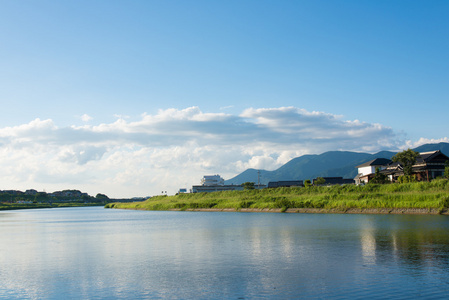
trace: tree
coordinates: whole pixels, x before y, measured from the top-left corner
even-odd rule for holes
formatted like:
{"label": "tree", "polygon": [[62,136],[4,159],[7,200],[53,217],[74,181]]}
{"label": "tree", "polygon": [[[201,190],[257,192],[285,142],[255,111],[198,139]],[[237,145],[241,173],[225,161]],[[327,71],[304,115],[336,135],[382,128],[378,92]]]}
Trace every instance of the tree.
{"label": "tree", "polygon": [[246,182],[242,184],[242,185],[245,191],[246,190],[251,190],[255,189],[255,183],[253,182]]}
{"label": "tree", "polygon": [[109,197],[107,195],[98,193],[95,197],[96,199],[101,200],[109,200]]}
{"label": "tree", "polygon": [[304,186],[307,187],[311,186],[312,185],[311,180],[308,179],[304,181]]}
{"label": "tree", "polygon": [[50,200],[49,199],[49,197],[47,193],[45,192],[38,192],[35,196],[35,197],[34,201],[38,202],[42,202]]}
{"label": "tree", "polygon": [[409,149],[398,153],[392,157],[392,161],[401,163],[402,166],[404,171],[404,175],[409,176],[413,175],[412,174],[412,167],[416,162],[416,160],[419,155],[419,153],[411,149]]}
{"label": "tree", "polygon": [[384,174],[380,173],[380,168],[376,168],[376,169],[374,177],[370,180],[369,179],[369,183],[373,183],[382,184],[389,183],[388,177]]}
{"label": "tree", "polygon": [[322,185],[325,184],[326,180],[325,179],[321,177],[317,177],[314,181],[314,184],[318,185]]}

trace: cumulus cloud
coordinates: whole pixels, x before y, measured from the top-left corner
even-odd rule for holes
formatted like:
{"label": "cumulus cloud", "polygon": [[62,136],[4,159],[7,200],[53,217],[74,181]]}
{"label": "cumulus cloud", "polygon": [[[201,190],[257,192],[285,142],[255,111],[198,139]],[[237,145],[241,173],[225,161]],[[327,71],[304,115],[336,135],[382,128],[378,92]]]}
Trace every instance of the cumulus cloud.
{"label": "cumulus cloud", "polygon": [[379,124],[373,124],[355,120],[344,120],[343,117],[323,112],[310,112],[296,107],[266,108],[250,108],[237,115],[222,113],[204,113],[197,106],[180,110],[174,109],[161,110],[155,115],[144,114],[137,120],[119,117],[114,123],[64,127],[59,127],[51,120],[34,120],[21,126],[0,128],[0,149],[3,181],[22,189],[39,188],[32,184],[47,184],[55,187],[84,189],[88,192],[95,188],[96,192],[109,193],[114,196],[150,195],[162,190],[176,192],[177,188],[199,183],[201,175],[219,173],[227,179],[248,168],[275,169],[295,157],[309,153],[317,154],[330,150],[374,151],[396,148],[402,143],[392,129]]}
{"label": "cumulus cloud", "polygon": [[93,118],[90,116],[86,114],[85,114],[81,116],[81,120],[85,122],[88,122],[92,120]]}

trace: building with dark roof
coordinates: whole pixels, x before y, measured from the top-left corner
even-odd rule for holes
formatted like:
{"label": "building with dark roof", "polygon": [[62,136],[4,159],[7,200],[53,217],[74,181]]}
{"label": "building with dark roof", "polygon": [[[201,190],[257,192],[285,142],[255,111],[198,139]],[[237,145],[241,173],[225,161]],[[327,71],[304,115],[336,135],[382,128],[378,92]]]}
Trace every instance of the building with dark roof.
{"label": "building with dark roof", "polygon": [[297,180],[299,181],[283,181],[269,182],[268,184],[268,188],[288,187],[297,186],[303,186],[303,181],[301,180]]}
{"label": "building with dark roof", "polygon": [[378,167],[381,171],[382,170],[386,169],[388,165],[393,162],[389,159],[383,158],[377,158],[355,167],[358,168],[358,173],[354,180],[357,185],[363,183],[368,183],[370,179],[374,177],[376,170]]}
{"label": "building with dark roof", "polygon": [[[449,157],[444,154],[439,150],[433,151],[419,153],[415,163],[412,167],[412,174],[415,175],[418,181],[428,181],[443,176],[446,162],[449,161]],[[380,172],[388,176],[391,181],[396,181],[398,177],[404,175],[404,169],[400,162],[392,162],[391,160],[383,158],[378,158],[357,166],[358,174],[354,179],[356,184],[367,183],[374,177],[376,169],[379,168]]]}
{"label": "building with dark roof", "polygon": [[[444,175],[444,171],[446,162],[449,161],[449,157],[444,154],[439,150],[435,151],[423,152],[417,157],[416,162],[412,167],[412,174],[415,175],[418,181],[429,181],[436,178]],[[389,176],[390,180],[396,181],[398,177],[404,175],[403,166],[398,162],[391,163],[381,172],[384,174]]]}

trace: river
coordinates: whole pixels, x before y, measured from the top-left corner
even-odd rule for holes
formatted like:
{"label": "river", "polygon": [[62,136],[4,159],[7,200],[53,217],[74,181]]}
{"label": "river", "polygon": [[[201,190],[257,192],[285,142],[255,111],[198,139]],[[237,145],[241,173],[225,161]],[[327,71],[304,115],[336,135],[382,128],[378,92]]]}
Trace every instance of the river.
{"label": "river", "polygon": [[4,211],[0,211],[0,299],[264,299],[295,299],[299,298],[338,299],[376,299],[445,298],[449,292],[449,217],[430,215],[370,215],[207,212],[165,212],[117,210],[89,207]]}

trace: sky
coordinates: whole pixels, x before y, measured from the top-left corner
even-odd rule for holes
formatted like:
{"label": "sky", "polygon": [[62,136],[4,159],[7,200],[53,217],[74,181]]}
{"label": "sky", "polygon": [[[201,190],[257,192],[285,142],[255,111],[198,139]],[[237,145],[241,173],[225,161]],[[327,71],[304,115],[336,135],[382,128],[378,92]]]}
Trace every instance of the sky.
{"label": "sky", "polygon": [[269,1],[264,0],[190,1],[112,0],[66,1],[2,0],[0,13],[0,190],[34,190],[51,192],[66,189],[78,189],[91,195],[102,193],[115,198],[121,198],[170,194],[199,183],[203,175],[219,174],[227,180],[249,168],[274,170],[298,156],[336,150],[374,153],[383,150],[401,150],[427,143],[449,142],[449,1],[367,1],[363,0]]}

